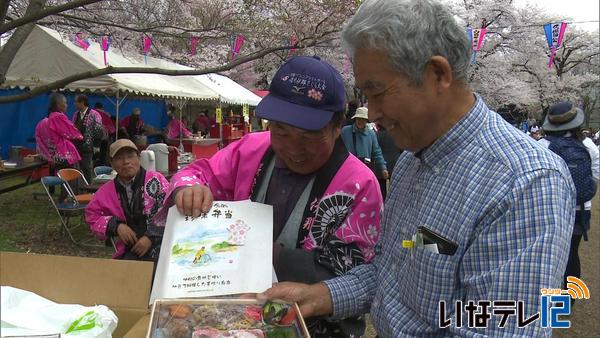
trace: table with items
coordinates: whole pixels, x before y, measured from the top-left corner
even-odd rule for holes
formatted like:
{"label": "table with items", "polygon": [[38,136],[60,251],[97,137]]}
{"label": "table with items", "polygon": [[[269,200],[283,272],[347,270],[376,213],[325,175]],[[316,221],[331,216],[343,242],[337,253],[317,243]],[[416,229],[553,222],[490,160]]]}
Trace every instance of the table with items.
{"label": "table with items", "polygon": [[15,162],[11,162],[3,161],[0,171],[0,194],[12,191],[17,189],[39,181],[43,175],[47,175],[48,167],[48,162],[42,159],[37,158],[29,160],[25,157],[24,159],[20,159]]}

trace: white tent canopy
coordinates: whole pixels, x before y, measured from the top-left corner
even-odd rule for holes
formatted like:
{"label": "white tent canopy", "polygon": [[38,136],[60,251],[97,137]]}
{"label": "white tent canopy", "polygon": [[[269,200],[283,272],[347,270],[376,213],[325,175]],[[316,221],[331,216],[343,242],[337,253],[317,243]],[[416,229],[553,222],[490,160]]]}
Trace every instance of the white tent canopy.
{"label": "white tent canopy", "polygon": [[[256,107],[262,98],[258,96],[249,90],[232,80],[228,77],[223,75],[212,73],[214,74],[209,74],[193,76],[194,79],[217,94],[220,101],[231,104],[247,104]],[[148,57],[148,65],[152,67],[177,70],[188,70],[193,68],[182,65],[165,60]]]}
{"label": "white tent canopy", "polygon": [[242,86],[228,77],[218,74],[207,74],[205,75],[195,76],[196,79],[211,89],[218,93],[221,101],[234,104],[247,104],[256,107],[262,98]]}
{"label": "white tent canopy", "polygon": [[[33,88],[53,82],[74,74],[104,68],[104,57],[99,43],[92,43],[86,51],[52,29],[36,26],[18,51],[7,73],[5,87]],[[199,76],[170,76],[155,74],[109,74],[93,78],[81,80],[67,85],[66,89],[83,91],[115,93],[155,96],[166,98],[193,100],[220,100],[229,103],[257,105],[261,98],[225,76],[214,74]],[[173,69],[192,69],[172,62],[148,57],[148,64],[144,63],[143,56],[137,56],[137,59],[125,57],[114,48],[107,50],[107,61],[109,65],[117,67],[139,67]],[[215,80],[222,85],[214,85]]]}

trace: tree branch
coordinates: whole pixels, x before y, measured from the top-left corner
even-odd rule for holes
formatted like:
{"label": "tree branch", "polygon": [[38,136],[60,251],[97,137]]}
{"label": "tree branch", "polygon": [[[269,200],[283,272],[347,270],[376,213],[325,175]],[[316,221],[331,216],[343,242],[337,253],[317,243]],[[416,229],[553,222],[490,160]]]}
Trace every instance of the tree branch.
{"label": "tree branch", "polygon": [[8,0],[4,0],[0,6],[0,25],[4,24],[10,3],[12,1]]}
{"label": "tree branch", "polygon": [[[156,74],[172,76],[180,76],[201,75],[226,71],[248,62],[261,58],[271,53],[292,48],[291,46],[280,46],[266,49],[247,55],[227,64],[221,66],[203,69],[181,70],[176,70],[156,68],[132,67],[116,67],[108,66],[108,67],[80,73],[72,75],[60,80],[44,85],[35,88],[29,91],[20,94],[0,97],[0,104],[24,100],[28,99],[40,94],[57,89],[62,88],[71,83],[81,80],[109,74],[122,74],[127,73],[150,74]],[[314,40],[303,46],[295,47],[299,49],[310,47],[315,45],[318,41]]]}
{"label": "tree branch", "polygon": [[0,36],[6,32],[23,25],[34,22],[45,17],[63,12],[69,10],[102,1],[100,0],[74,0],[61,5],[49,7],[35,13],[29,14],[26,13],[26,15],[18,19],[5,23],[0,26]]}
{"label": "tree branch", "polygon": [[[21,26],[16,29],[0,52],[0,85],[5,82],[7,72],[20,47],[25,41],[35,26],[32,22]],[[34,16],[42,10],[46,3],[46,0],[31,0],[28,5],[25,16]]]}
{"label": "tree branch", "polygon": [[[87,22],[105,26],[120,28],[130,31],[146,33],[158,33],[169,36],[178,37],[185,36],[186,33],[205,33],[207,32],[224,30],[225,26],[217,26],[209,28],[195,29],[186,29],[186,28],[169,25],[157,25],[142,27],[134,27],[128,26],[113,22],[105,22],[89,18],[82,18],[75,16],[67,14],[59,14],[58,16],[62,17],[69,20]],[[165,31],[159,29],[172,29],[181,31],[181,34],[165,32]]]}

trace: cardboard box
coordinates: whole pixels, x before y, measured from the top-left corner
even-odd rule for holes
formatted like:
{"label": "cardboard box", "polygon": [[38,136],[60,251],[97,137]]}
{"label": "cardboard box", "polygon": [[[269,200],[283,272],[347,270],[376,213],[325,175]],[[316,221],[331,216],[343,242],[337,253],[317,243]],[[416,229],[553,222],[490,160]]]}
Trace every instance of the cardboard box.
{"label": "cardboard box", "polygon": [[139,338],[146,337],[149,328],[150,322],[151,317],[150,314],[146,314],[134,325],[124,337],[125,338]]}
{"label": "cardboard box", "polygon": [[130,261],[76,257],[0,252],[0,284],[14,287],[33,292],[57,303],[78,304],[89,306],[100,304],[107,306],[116,314],[119,320],[117,328],[113,334],[114,337],[123,337],[134,325],[140,318],[149,313],[148,308],[153,266],[151,262]]}

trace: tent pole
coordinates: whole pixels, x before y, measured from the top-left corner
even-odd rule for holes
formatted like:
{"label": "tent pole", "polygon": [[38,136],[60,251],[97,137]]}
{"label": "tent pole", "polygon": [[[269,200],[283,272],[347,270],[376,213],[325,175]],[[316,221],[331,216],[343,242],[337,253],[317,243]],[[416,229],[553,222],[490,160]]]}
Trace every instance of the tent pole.
{"label": "tent pole", "polygon": [[180,122],[179,126],[180,130],[179,135],[180,144],[179,147],[180,150],[184,149],[183,142],[182,144],[183,134],[183,127],[182,110],[185,104],[183,100],[183,99],[178,100],[178,101],[180,116]]}
{"label": "tent pole", "polygon": [[117,90],[116,93],[116,119],[115,123],[116,127],[115,141],[119,139],[119,108],[120,104],[119,97],[119,90]]}
{"label": "tent pole", "polygon": [[119,124],[119,119],[120,105],[124,102],[128,95],[127,92],[120,100],[119,97],[119,91],[117,91],[116,96],[116,124],[115,122],[116,128],[116,136],[115,142],[118,138]]}
{"label": "tent pole", "polygon": [[[116,107],[116,101],[112,100],[110,97],[105,94],[103,94],[106,99],[112,104]],[[117,122],[116,127],[118,131],[118,120],[117,118]],[[110,137],[109,140],[111,143],[115,141],[116,140],[110,140]]]}
{"label": "tent pole", "polygon": [[[224,123],[223,114],[221,110],[221,120],[219,124],[219,129],[220,147],[223,148],[224,148],[223,137],[223,121]],[[222,108],[221,101],[220,97],[219,100],[219,108]]]}

